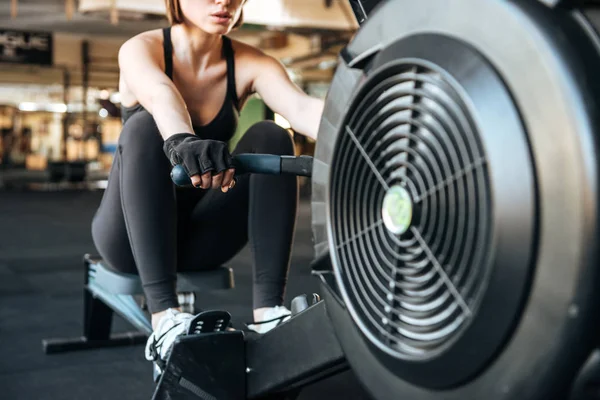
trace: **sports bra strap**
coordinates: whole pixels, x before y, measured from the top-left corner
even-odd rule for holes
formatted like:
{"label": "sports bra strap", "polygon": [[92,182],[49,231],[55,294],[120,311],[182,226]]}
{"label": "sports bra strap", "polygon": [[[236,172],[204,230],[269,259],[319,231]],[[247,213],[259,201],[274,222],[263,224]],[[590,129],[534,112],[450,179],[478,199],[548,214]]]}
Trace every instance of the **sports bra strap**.
{"label": "sports bra strap", "polygon": [[173,62],[172,57],[173,49],[171,37],[171,29],[171,27],[163,28],[163,47],[165,67],[165,74],[173,81]]}
{"label": "sports bra strap", "polygon": [[234,103],[235,107],[239,110],[239,101],[236,88],[235,73],[235,61],[233,47],[231,41],[231,39],[226,36],[223,36],[223,45],[224,53],[226,58],[227,66],[227,89],[231,99]]}

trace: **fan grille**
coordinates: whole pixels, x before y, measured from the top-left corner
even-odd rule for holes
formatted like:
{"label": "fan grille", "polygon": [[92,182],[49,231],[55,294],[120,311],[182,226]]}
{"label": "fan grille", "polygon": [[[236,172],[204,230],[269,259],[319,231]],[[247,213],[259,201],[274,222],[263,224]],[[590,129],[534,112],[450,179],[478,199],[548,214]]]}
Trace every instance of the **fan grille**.
{"label": "fan grille", "polygon": [[490,269],[489,254],[491,230],[491,211],[490,188],[485,155],[474,123],[460,94],[460,88],[442,72],[423,64],[398,62],[385,68],[367,80],[350,109],[337,142],[332,168],[330,185],[330,224],[337,269],[352,310],[360,328],[371,341],[386,352],[403,359],[426,359],[442,352],[465,328],[475,312]]}

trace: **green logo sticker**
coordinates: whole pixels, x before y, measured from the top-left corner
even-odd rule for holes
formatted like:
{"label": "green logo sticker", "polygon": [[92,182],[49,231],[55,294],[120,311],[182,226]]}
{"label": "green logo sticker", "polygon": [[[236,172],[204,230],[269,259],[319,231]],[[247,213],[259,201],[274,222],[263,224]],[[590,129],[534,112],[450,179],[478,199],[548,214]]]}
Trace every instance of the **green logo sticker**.
{"label": "green logo sticker", "polygon": [[413,203],[407,190],[403,186],[395,185],[388,189],[383,201],[382,212],[382,216],[384,224],[389,231],[397,235],[405,233],[409,228],[412,221]]}

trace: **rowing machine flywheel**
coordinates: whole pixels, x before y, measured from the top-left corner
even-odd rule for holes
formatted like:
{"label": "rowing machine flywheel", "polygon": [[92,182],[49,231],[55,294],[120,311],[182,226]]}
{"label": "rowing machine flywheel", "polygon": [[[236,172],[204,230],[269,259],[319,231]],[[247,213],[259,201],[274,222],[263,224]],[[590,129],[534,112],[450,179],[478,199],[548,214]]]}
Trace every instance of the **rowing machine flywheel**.
{"label": "rowing machine flywheel", "polygon": [[580,11],[563,4],[553,7],[539,1],[457,0],[449,4],[445,0],[385,1],[369,17],[342,54],[328,97],[317,144],[313,176],[313,232],[317,257],[329,256],[334,279],[327,285],[335,295],[326,298],[329,313],[347,358],[359,379],[375,399],[566,399],[577,373],[598,342],[599,288],[597,265],[597,139],[600,91],[600,49],[593,29]]}

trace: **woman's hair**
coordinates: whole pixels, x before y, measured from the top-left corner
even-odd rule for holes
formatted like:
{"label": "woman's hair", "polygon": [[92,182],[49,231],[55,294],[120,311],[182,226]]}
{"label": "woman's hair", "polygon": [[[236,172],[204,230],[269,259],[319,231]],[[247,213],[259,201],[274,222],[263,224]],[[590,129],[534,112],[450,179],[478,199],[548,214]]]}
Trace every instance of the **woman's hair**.
{"label": "woman's hair", "polygon": [[[166,8],[166,13],[169,23],[172,25],[180,24],[184,22],[184,18],[183,13],[180,6],[179,0],[165,0]],[[235,23],[232,29],[236,29],[240,27],[243,23],[243,10],[242,10],[239,17]]]}

